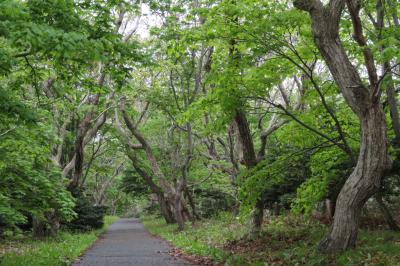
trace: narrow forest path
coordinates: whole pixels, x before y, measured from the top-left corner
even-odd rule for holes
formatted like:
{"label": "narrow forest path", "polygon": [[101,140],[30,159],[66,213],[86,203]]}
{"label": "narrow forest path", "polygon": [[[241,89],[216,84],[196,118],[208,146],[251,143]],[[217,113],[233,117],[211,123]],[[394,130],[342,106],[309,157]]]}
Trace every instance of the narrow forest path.
{"label": "narrow forest path", "polygon": [[138,219],[130,218],[118,220],[111,225],[106,233],[101,236],[95,243],[73,266],[151,266],[193,265],[188,262],[171,257],[168,253],[170,246],[164,241],[154,237],[146,231],[144,227]]}

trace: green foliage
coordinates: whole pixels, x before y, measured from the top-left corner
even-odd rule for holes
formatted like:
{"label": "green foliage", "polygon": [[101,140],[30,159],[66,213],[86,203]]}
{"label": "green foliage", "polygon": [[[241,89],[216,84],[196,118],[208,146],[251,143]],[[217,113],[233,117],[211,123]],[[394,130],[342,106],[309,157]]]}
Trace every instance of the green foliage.
{"label": "green foliage", "polygon": [[138,173],[133,170],[129,169],[128,169],[124,171],[124,174],[122,178],[121,188],[124,192],[128,193],[132,193],[135,197],[140,197],[144,195],[148,195],[150,193],[150,189],[143,179]]}
{"label": "green foliage", "polygon": [[186,253],[208,257],[218,262],[224,262],[229,256],[229,254],[217,246],[224,244],[223,243],[228,239],[233,239],[242,237],[246,231],[244,224],[233,222],[237,219],[229,214],[222,214],[214,220],[209,220],[202,222],[201,226],[193,227],[189,227],[186,231],[176,234],[176,225],[167,225],[161,218],[157,218],[153,216],[146,216],[141,218],[141,220],[145,226],[152,234],[156,234],[173,243],[177,247],[181,249]]}
{"label": "green foliage", "polygon": [[[164,235],[191,253],[209,256],[229,264],[262,263],[247,256],[232,256],[221,247],[228,239],[247,244],[242,238],[246,228],[244,221],[257,200],[262,200],[266,209],[277,203],[299,214],[309,215],[318,203],[327,198],[334,201],[355,162],[350,153],[356,158],[360,143],[359,120],[348,106],[314,44],[309,17],[292,6],[292,1],[227,0],[213,1],[168,0],[135,2],[120,0],[105,1],[43,0],[0,0],[0,229],[7,235],[19,236],[18,226],[29,226],[29,219],[34,218],[46,223],[48,213],[55,214],[66,227],[81,230],[101,227],[104,213],[139,214],[150,201],[151,191],[148,185],[130,166],[126,144],[139,144],[119,116],[126,134],[121,134],[115,126],[122,98],[126,98],[127,112],[136,128],[146,139],[168,183],[174,187],[184,180],[201,217],[217,217],[183,233],[173,234],[174,226],[164,226],[157,220],[145,222],[155,231]],[[271,242],[270,254],[260,251],[272,263],[287,265],[324,263],[330,262],[329,258],[318,256],[309,250],[323,230],[307,221],[300,225],[290,217],[271,221],[262,241]],[[400,59],[399,31],[396,21],[399,5],[384,1],[385,28],[377,30],[372,19],[376,17],[376,1],[362,1],[362,22],[366,38],[377,65],[387,62],[393,65]],[[62,170],[74,158],[77,137],[85,128],[80,127],[83,118],[90,118],[88,132],[104,117],[106,122],[85,142],[82,177],[79,181],[82,191],[72,197],[66,188],[74,174],[74,169],[62,177]],[[340,26],[340,38],[351,60],[366,81],[363,50],[352,37],[353,26],[348,12],[344,12]],[[239,110],[246,118],[258,165],[245,170],[241,137],[235,119]],[[149,37],[127,36],[145,4],[160,18]],[[399,192],[398,175],[393,175],[384,181],[383,188],[389,203],[395,202]],[[156,184],[160,182],[148,162],[149,150],[134,149],[133,153]],[[394,67],[392,75],[382,79],[383,106],[387,102],[385,89],[392,81],[396,90],[399,83],[398,69]],[[218,216],[220,212],[234,209],[241,204],[242,215],[237,219],[227,215]],[[367,260],[361,255],[348,255],[357,263],[372,263],[375,255],[369,252]],[[59,256],[51,256],[47,264],[70,263],[69,255],[55,262]],[[389,108],[385,108],[388,122],[388,137],[394,139]],[[396,170],[399,164],[398,148],[390,148]],[[125,15],[117,32],[115,23],[121,15]],[[272,128],[264,148],[262,136]],[[338,264],[354,263],[346,258],[340,257]],[[311,227],[311,236],[305,236],[306,225]],[[283,244],[283,240],[294,243],[289,247]],[[393,247],[390,243],[387,254],[392,253]]]}
{"label": "green foliage", "polygon": [[374,232],[368,231],[362,231],[358,248],[336,256],[325,255],[318,253],[317,248],[318,242],[328,228],[293,216],[283,216],[271,218],[258,239],[249,240],[244,237],[246,233],[246,223],[242,223],[230,215],[221,215],[190,228],[183,232],[176,233],[176,225],[166,225],[162,219],[151,216],[141,217],[145,227],[152,233],[158,235],[171,242],[186,253],[207,257],[216,262],[228,265],[261,265],[278,263],[282,265],[337,265],[341,266],[354,265],[384,265],[397,266],[399,257],[398,244],[400,237],[398,233],[379,231]]}
{"label": "green foliage", "polygon": [[39,240],[28,238],[24,238],[18,241],[12,240],[4,241],[0,242],[0,252],[2,255],[0,259],[0,265],[4,266],[19,265],[30,265],[34,266],[45,265],[63,266],[72,264],[99,236],[102,233],[107,230],[107,229],[110,224],[118,219],[118,217],[106,216],[105,219],[103,228],[83,233],[81,232],[77,233],[73,233],[65,231],[61,232],[57,237],[53,238]]}
{"label": "green foliage", "polygon": [[235,204],[235,198],[231,195],[222,191],[215,189],[206,189],[198,188],[193,191],[196,201],[196,205],[197,211],[200,216],[205,218],[209,218],[217,215],[221,212],[231,211]]}
{"label": "green foliage", "polygon": [[49,148],[46,144],[52,136],[47,126],[39,121],[45,114],[35,113],[30,106],[25,105],[18,101],[16,94],[9,91],[7,93],[0,96],[6,102],[2,102],[0,118],[2,122],[0,126],[0,130],[4,135],[1,136],[0,151],[2,155],[0,162],[0,197],[1,201],[0,208],[0,222],[1,226],[9,227],[26,221],[27,216],[34,216],[45,221],[44,213],[55,210],[61,219],[68,220],[72,219],[75,215],[72,209],[74,205],[74,201],[70,194],[65,188],[66,182],[57,169],[53,167],[48,157]]}
{"label": "green foliage", "polygon": [[[137,58],[137,42],[121,43],[121,36],[115,32],[114,19],[110,14],[122,1],[110,1],[104,4],[93,1],[79,2],[67,0],[35,0],[23,1],[7,0],[0,3],[0,150],[2,154],[0,161],[0,227],[4,228],[26,223],[28,216],[46,222],[46,214],[54,212],[65,223],[76,217],[74,210],[75,200],[67,190],[68,180],[61,176],[61,167],[67,162],[76,133],[72,127],[87,109],[87,105],[77,106],[87,92],[105,93],[108,89],[99,86],[95,76],[87,70],[100,63],[106,63],[116,58],[115,66],[125,61]],[[50,160],[55,152],[55,145],[63,142],[63,156],[59,165]],[[91,221],[95,227],[101,226],[101,219],[104,212],[102,208],[92,208],[86,212],[98,212],[95,221]],[[65,138],[58,135],[61,125],[70,119]],[[110,75],[120,75],[127,70],[109,67]],[[79,199],[80,211],[88,203]],[[54,85],[46,89],[46,83],[53,78]],[[76,117],[69,117],[70,112]]]}
{"label": "green foliage", "polygon": [[106,212],[107,207],[103,206],[99,206],[95,205],[81,192],[75,192],[74,196],[76,200],[76,204],[74,210],[76,214],[75,218],[63,224],[65,227],[72,230],[82,230],[84,231],[101,228],[104,224],[104,219]]}
{"label": "green foliage", "polygon": [[240,184],[241,189],[240,194],[243,201],[242,209],[253,205],[260,199],[263,201],[265,206],[270,208],[274,203],[278,203],[285,207],[290,205],[293,194],[300,185],[308,178],[310,173],[309,166],[310,154],[306,150],[304,153],[282,146],[280,146],[276,143],[274,148],[271,148],[269,158],[259,163],[250,170],[243,170],[240,176],[241,183]]}
{"label": "green foliage", "polygon": [[351,163],[349,163],[348,158],[342,151],[336,148],[332,148],[318,153],[311,157],[311,161],[310,165],[311,175],[304,184],[303,183],[297,191],[297,196],[292,207],[296,213],[304,212],[306,215],[310,215],[312,210],[315,208],[316,204],[325,198],[329,198],[335,200],[349,172]]}

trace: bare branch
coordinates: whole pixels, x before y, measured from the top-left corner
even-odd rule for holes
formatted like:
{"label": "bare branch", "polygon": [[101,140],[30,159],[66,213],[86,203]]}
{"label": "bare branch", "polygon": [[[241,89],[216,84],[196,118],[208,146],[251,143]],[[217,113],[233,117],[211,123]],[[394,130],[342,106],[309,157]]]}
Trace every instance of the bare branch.
{"label": "bare branch", "polygon": [[14,126],[16,127],[11,128],[0,134],[0,137],[2,137],[7,134],[16,129],[18,127]]}

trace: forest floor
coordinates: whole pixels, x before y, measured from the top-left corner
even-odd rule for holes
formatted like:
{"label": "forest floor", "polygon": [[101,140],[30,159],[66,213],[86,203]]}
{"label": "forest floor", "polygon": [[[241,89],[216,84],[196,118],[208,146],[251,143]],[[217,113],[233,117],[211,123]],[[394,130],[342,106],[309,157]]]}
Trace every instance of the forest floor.
{"label": "forest floor", "polygon": [[169,252],[171,248],[165,241],[155,237],[148,233],[138,219],[130,218],[124,218],[112,224],[109,229],[74,265],[77,266],[110,266],[114,265],[123,266],[133,265],[138,266],[155,266],[192,265],[183,259],[170,256]]}
{"label": "forest floor", "polygon": [[73,233],[75,232],[61,231],[55,238],[48,238],[40,240],[27,236],[22,235],[11,240],[4,240],[0,242],[0,266],[37,266],[41,265],[58,266],[62,266],[71,265],[82,253],[84,251],[93,244],[100,235],[107,230],[110,225],[120,218],[113,216],[105,216],[105,223],[102,229],[95,230],[87,232]]}
{"label": "forest floor", "polygon": [[198,222],[194,225],[188,224],[186,230],[178,233],[176,225],[167,225],[162,218],[151,216],[142,217],[142,221],[147,229],[152,233],[170,241],[176,248],[174,252],[176,256],[191,257],[201,265],[308,265],[332,265],[344,266],[373,265],[400,266],[400,233],[396,233],[386,230],[361,230],[356,249],[344,253],[339,256],[329,256],[321,255],[317,250],[318,243],[323,237],[327,231],[327,226],[316,221],[311,221],[288,215],[270,218],[265,222],[262,235],[257,239],[251,240],[247,238],[247,223],[245,219],[237,218],[227,214],[211,219]]}

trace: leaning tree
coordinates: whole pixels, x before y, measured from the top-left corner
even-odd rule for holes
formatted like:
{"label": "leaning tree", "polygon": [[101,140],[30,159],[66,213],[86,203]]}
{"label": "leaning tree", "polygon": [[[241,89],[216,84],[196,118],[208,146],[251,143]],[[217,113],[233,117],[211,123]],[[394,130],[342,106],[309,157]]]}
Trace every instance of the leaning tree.
{"label": "leaning tree", "polygon": [[[381,80],[378,76],[373,53],[369,47],[363,33],[363,27],[360,16],[361,4],[359,0],[332,0],[325,4],[319,0],[294,0],[294,6],[309,13],[311,20],[312,32],[316,46],[320,52],[348,105],[358,117],[361,125],[361,144],[356,166],[339,193],[333,224],[328,235],[320,244],[320,250],[326,252],[339,252],[355,246],[359,225],[361,210],[365,203],[380,187],[385,171],[391,168],[391,160],[388,154],[388,142],[386,132],[387,130],[384,111],[380,102],[381,90]],[[365,68],[368,76],[368,83],[363,81],[361,74],[352,63],[340,38],[340,21],[346,5],[350,15],[353,27],[353,36],[355,41],[362,50]]]}

